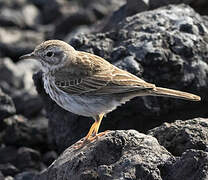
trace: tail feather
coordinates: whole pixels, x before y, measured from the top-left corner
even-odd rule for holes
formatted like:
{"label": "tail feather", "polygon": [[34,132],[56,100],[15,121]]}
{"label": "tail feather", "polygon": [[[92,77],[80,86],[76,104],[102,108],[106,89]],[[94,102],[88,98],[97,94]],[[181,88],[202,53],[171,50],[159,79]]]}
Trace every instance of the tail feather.
{"label": "tail feather", "polygon": [[162,96],[176,98],[188,100],[195,101],[199,101],[201,100],[200,96],[199,96],[189,93],[176,90],[169,89],[160,87],[156,87],[153,91],[155,96]]}

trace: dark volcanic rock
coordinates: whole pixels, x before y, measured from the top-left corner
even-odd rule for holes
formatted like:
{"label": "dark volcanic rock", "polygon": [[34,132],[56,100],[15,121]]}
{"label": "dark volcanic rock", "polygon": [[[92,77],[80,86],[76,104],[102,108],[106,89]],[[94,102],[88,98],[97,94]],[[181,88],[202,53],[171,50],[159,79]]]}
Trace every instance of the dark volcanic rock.
{"label": "dark volcanic rock", "polygon": [[5,176],[13,176],[20,172],[20,170],[15,167],[15,166],[9,163],[5,163],[7,164],[0,164],[0,170],[4,175]]}
{"label": "dark volcanic rock", "polygon": [[16,161],[15,160],[17,156],[17,149],[15,147],[7,146],[5,147],[0,147],[0,164],[12,163]]}
{"label": "dark volcanic rock", "polygon": [[208,6],[208,4],[207,0],[196,0],[198,1],[192,0],[147,0],[136,0],[138,1],[132,0],[127,0],[126,4],[124,5],[112,14],[112,15],[108,20],[108,21],[104,23],[104,28],[103,26],[102,31],[106,31],[116,27],[118,23],[119,23],[127,17],[130,16],[134,15],[134,14],[150,10],[154,10],[154,9],[172,4],[181,4],[183,3],[191,6],[194,10],[203,15],[207,15],[208,14],[207,10]]}
{"label": "dark volcanic rock", "polygon": [[126,4],[125,4],[116,11],[114,11],[112,15],[110,17],[103,25],[102,31],[108,31],[116,27],[118,23],[119,23],[126,18],[126,17],[131,16],[137,13],[139,13],[150,9],[149,1],[143,0],[136,0],[138,1],[132,0],[127,0]]}
{"label": "dark volcanic rock", "polygon": [[26,171],[21,173],[20,173],[15,176],[14,179],[15,180],[33,180],[33,177],[34,179],[37,174],[37,172],[35,171]]}
{"label": "dark volcanic rock", "polygon": [[28,170],[35,169],[39,170],[41,169],[41,165],[40,160],[41,160],[40,155],[41,154],[37,151],[33,149],[24,147],[22,147],[18,149],[17,155],[16,159],[15,164],[20,170]]}
{"label": "dark volcanic rock", "polygon": [[0,170],[0,180],[5,180],[4,176]]}
{"label": "dark volcanic rock", "polygon": [[20,29],[16,28],[10,28],[12,27],[7,28],[3,27],[0,27],[0,41],[1,39],[0,46],[0,55],[3,57],[9,57],[14,61],[18,61],[19,57],[24,54],[31,52],[37,44],[41,43],[44,39],[44,36],[42,32],[38,32],[29,30],[20,31]]}
{"label": "dark volcanic rock", "polygon": [[9,59],[5,58],[0,61],[0,69],[1,73],[0,80],[0,86],[4,92],[11,96],[14,102],[17,113],[23,114],[28,117],[29,117],[35,114],[39,113],[42,108],[42,102],[35,89],[32,79],[32,73],[36,71],[36,69],[39,67],[37,63],[38,62],[26,60],[28,61],[22,61],[15,64]]}
{"label": "dark volcanic rock", "polygon": [[177,161],[169,166],[167,169],[163,169],[164,177],[163,179],[166,180],[177,180],[181,179],[186,180],[206,180],[208,176],[208,152],[206,152],[198,150],[188,150],[184,153],[183,153],[181,157],[177,159]]}
{"label": "dark volcanic rock", "polygon": [[[93,53],[102,57],[120,67],[127,70],[141,78],[149,82],[154,83],[159,86],[191,92],[202,96],[203,105],[198,102],[192,102],[167,98],[149,97],[144,97],[136,98],[125,105],[110,113],[104,119],[102,123],[101,130],[112,129],[129,129],[133,128],[145,133],[148,130],[161,124],[164,119],[169,122],[176,119],[189,119],[199,116],[205,116],[207,113],[207,100],[206,95],[208,91],[208,67],[207,63],[208,55],[207,53],[208,49],[207,40],[208,30],[204,24],[204,20],[188,6],[184,5],[178,6],[168,6],[159,9],[138,14],[127,18],[117,25],[116,29],[110,32],[102,33],[85,34],[73,38],[70,43],[77,49]],[[49,119],[49,138],[54,145],[61,151],[85,135],[93,121],[88,118],[79,117],[66,112],[49,99],[45,93],[42,84],[41,73],[35,79],[37,88],[44,101]]]}
{"label": "dark volcanic rock", "polygon": [[[64,3],[64,1],[59,1],[59,10],[61,14],[60,18],[57,19],[59,20],[56,20],[53,38],[60,39],[64,39],[64,38],[67,34],[72,32],[73,30],[82,25],[86,25],[89,26],[95,24],[98,20],[110,15],[113,11],[113,10],[117,9],[126,2],[123,0],[118,1],[116,0],[93,0],[89,1],[87,0],[83,0],[76,4],[74,3],[77,1],[68,3]],[[71,11],[68,10],[70,9]]]}
{"label": "dark volcanic rock", "polygon": [[[203,101],[206,96],[208,82],[207,77],[208,68],[207,61],[207,52],[208,48],[206,36],[208,31],[203,23],[203,19],[188,6],[181,5],[179,6],[169,6],[152,11],[141,13],[127,18],[118,25],[115,31],[104,33],[81,35],[71,40],[71,44],[78,49],[94,53],[125,69],[146,80],[160,86],[187,91],[191,91],[202,96]],[[199,107],[199,103],[194,103],[166,98],[153,98],[145,97],[137,101],[132,101],[126,106],[128,110],[135,113],[140,112],[139,119],[150,119],[160,117],[168,114],[168,120],[178,117],[185,119],[189,116],[196,117],[197,113],[193,116],[191,109],[195,106],[194,110],[197,111],[197,107]],[[125,111],[118,111],[117,116],[129,118]],[[126,61],[131,62],[131,69],[128,65],[123,65]],[[205,106],[201,106],[205,114]],[[138,120],[134,127],[138,126]],[[114,115],[112,112],[109,116]],[[181,17],[185,18],[182,21]]]}
{"label": "dark volcanic rock", "polygon": [[0,6],[0,26],[3,27],[10,27],[27,28],[31,28],[35,26],[39,21],[39,12],[37,8],[34,5],[30,4],[24,4],[20,5],[20,4],[15,7],[16,6]]}
{"label": "dark volcanic rock", "polygon": [[43,160],[44,164],[48,165],[47,166],[51,165],[52,162],[57,159],[58,156],[56,152],[54,151],[50,151],[46,153],[43,155]]}
{"label": "dark volcanic rock", "polygon": [[83,25],[90,25],[96,22],[96,19],[94,15],[91,11],[81,10],[83,11],[78,10],[80,11],[75,14],[71,15],[70,15],[67,17],[66,17],[57,23],[54,34],[55,39],[61,39],[77,27]]}
{"label": "dark volcanic rock", "polygon": [[129,179],[133,180],[140,179],[161,179],[160,169],[157,167],[164,165],[168,161],[174,161],[174,157],[161,146],[160,146],[155,138],[137,132],[133,130],[127,131],[111,131],[104,137],[99,138],[99,140],[90,144],[82,149],[76,151],[72,146],[65,150],[55,162],[45,171],[41,173],[36,178],[36,180],[44,180],[48,179],[53,180],[63,179],[68,180],[85,180],[89,179],[94,180],[101,179],[105,180],[116,179]]}
{"label": "dark volcanic rock", "polygon": [[44,39],[44,35],[43,32],[39,32],[30,30],[21,30],[17,28],[11,27],[0,27],[0,41],[1,39],[0,46],[0,53],[1,57],[9,57],[14,61],[18,61],[19,57],[24,54],[31,52],[37,44],[41,43]]}
{"label": "dark volcanic rock", "polygon": [[14,114],[16,111],[14,104],[14,103],[11,97],[4,93],[3,93],[1,89],[0,90],[0,125],[1,123],[1,122],[3,119],[8,117]]}
{"label": "dark volcanic rock", "polygon": [[47,136],[47,124],[40,121],[45,121],[45,119],[43,119],[39,121],[29,121],[25,118],[19,115],[19,116],[16,115],[9,118],[3,120],[3,123],[4,129],[0,134],[1,140],[2,140],[4,144],[9,145],[17,146],[19,147],[23,146],[32,147],[37,147],[41,149],[43,149],[47,146],[46,142]]}
{"label": "dark volcanic rock", "polygon": [[208,129],[208,119],[198,118],[195,119],[183,121],[178,120],[173,123],[165,123],[162,125],[151,130],[150,130],[148,134],[153,136],[158,139],[158,142],[174,155],[179,156],[188,149],[206,150],[208,147],[208,133],[207,135]]}
{"label": "dark volcanic rock", "polygon": [[43,165],[42,165],[40,152],[36,150],[26,147],[21,147],[18,149],[14,147],[10,146],[6,146],[8,147],[1,147],[0,150],[0,171],[5,174],[3,175],[8,175],[13,176],[20,172],[25,171],[33,171],[42,170]]}

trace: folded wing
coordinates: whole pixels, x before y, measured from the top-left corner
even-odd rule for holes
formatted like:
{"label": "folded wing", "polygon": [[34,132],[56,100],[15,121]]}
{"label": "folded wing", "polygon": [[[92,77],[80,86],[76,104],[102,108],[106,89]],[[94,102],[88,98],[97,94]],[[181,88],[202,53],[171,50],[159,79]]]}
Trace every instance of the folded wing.
{"label": "folded wing", "polygon": [[[112,65],[103,59],[97,56],[90,54],[82,52],[84,54],[83,57],[89,63],[85,63],[82,67],[78,68],[78,69],[86,72],[79,72],[81,73],[66,71],[62,72],[62,79],[61,81],[55,73],[55,83],[57,87],[61,89],[61,90],[70,94],[74,94],[81,95],[79,94],[105,95],[119,93],[126,93],[134,91],[149,89],[154,89],[156,85],[148,83],[137,77],[131,74]],[[82,59],[76,64],[80,65],[83,59]],[[86,73],[89,70],[94,73]],[[86,67],[86,64],[89,64],[89,67]],[[93,67],[96,69],[89,69]]]}

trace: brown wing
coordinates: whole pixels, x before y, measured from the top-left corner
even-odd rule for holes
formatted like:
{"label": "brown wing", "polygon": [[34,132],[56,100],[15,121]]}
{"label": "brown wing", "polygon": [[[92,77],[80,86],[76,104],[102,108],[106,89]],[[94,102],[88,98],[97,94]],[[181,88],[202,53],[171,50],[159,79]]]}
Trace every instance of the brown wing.
{"label": "brown wing", "polygon": [[55,74],[55,83],[61,90],[70,94],[76,94],[78,95],[83,94],[104,95],[118,93],[124,93],[141,90],[148,89],[154,89],[155,85],[146,82],[131,74],[112,65],[106,61],[102,58],[88,53],[83,52],[79,52],[79,57],[75,63],[69,65],[73,68],[73,72],[69,66],[67,72],[66,69]]}

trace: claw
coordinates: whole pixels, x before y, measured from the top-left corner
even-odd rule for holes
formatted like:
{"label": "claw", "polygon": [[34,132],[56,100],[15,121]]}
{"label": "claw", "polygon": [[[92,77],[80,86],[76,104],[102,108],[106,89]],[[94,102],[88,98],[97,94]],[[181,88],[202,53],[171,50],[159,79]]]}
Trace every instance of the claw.
{"label": "claw", "polygon": [[105,136],[109,131],[110,130],[106,130],[106,131],[100,133],[93,136],[91,136],[86,139],[86,137],[82,140],[78,141],[73,147],[75,149],[80,149],[84,147],[86,145],[93,142],[95,139],[97,141],[99,137]]}
{"label": "claw", "polygon": [[105,114],[101,114],[97,116],[94,123],[93,124],[90,129],[88,133],[84,139],[79,141],[82,141],[80,142],[78,141],[73,147],[76,149],[79,149],[83,147],[87,144],[92,142],[96,139],[97,141],[98,137],[100,137],[106,134],[107,132],[107,131],[97,134],[97,133],[99,129],[100,124],[104,115]]}

